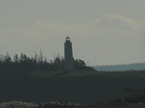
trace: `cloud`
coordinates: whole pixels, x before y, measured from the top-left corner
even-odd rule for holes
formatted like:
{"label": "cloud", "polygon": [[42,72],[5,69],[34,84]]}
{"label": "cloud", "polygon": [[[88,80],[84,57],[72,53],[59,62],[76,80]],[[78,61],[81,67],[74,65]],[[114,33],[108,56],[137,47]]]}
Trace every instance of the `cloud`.
{"label": "cloud", "polygon": [[55,37],[60,38],[60,37],[69,35],[75,38],[78,37],[82,38],[83,37],[89,37],[95,35],[99,36],[103,33],[104,35],[109,33],[111,34],[123,32],[127,33],[128,32],[133,32],[143,28],[141,24],[141,23],[138,22],[130,18],[125,17],[121,15],[117,15],[111,14],[109,13],[97,19],[91,23],[90,24],[86,23],[66,23],[61,21],[57,22],[47,22],[37,21],[31,24],[24,28],[16,28],[6,29],[0,30],[1,36],[0,38],[3,39],[7,39],[5,40],[12,38],[12,40],[15,38],[20,41],[29,40],[37,41],[41,41],[46,39],[49,37]]}
{"label": "cloud", "polygon": [[121,15],[117,15],[108,13],[102,16],[91,23],[90,24],[88,23],[66,23],[62,21],[52,22],[48,22],[36,21],[33,23],[29,25],[28,25],[24,28],[19,28],[1,29],[0,32],[1,36],[0,37],[0,42],[3,43],[15,42],[17,40],[18,42],[31,41],[36,42],[40,42],[48,40],[54,40],[58,42],[60,41],[64,42],[64,38],[67,36],[69,36],[73,39],[77,40],[78,39],[85,38],[83,39],[95,38],[99,38],[104,41],[104,37],[106,39],[108,35],[112,39],[117,36],[128,37],[137,36],[139,32],[143,32],[144,30],[143,25],[139,22]]}
{"label": "cloud", "polygon": [[66,37],[67,35],[74,36],[84,37],[89,35],[88,25],[81,23],[72,23],[68,24],[64,22],[45,22],[37,21],[23,28],[14,28],[4,29],[0,29],[0,39],[4,41],[2,42],[7,42],[11,41],[11,42],[16,40],[21,41],[29,41],[27,40],[35,41],[35,42],[44,40],[48,38],[62,38],[62,36]]}
{"label": "cloud", "polygon": [[114,30],[118,29],[123,30],[128,30],[137,28],[140,24],[140,23],[130,18],[125,17],[121,15],[114,15],[109,13],[105,15],[98,19],[92,23],[92,26],[100,29],[116,29]]}
{"label": "cloud", "polygon": [[67,35],[71,34],[76,35],[81,35],[79,36],[83,35],[87,35],[88,33],[88,29],[87,31],[88,27],[84,24],[80,23],[75,23],[67,24],[64,22],[50,22],[46,23],[38,21],[36,22],[27,28],[27,29],[31,31],[35,31],[43,33],[43,35],[48,36],[48,35],[50,36],[54,36],[58,37],[56,36]]}
{"label": "cloud", "polygon": [[0,31],[1,33],[1,37],[0,38],[4,40],[6,41],[4,42],[13,41],[25,41],[29,40],[34,41],[39,39],[39,36],[43,35],[39,32],[35,31],[36,32],[32,31],[31,31],[27,29],[12,28],[10,29],[4,29]]}

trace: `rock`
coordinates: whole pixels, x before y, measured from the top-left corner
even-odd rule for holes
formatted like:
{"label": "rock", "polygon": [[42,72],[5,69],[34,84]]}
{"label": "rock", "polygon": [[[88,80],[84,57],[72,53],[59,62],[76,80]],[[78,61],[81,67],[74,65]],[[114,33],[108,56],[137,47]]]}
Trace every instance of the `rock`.
{"label": "rock", "polygon": [[18,101],[9,101],[11,102],[6,102],[0,103],[0,108],[31,108],[38,107],[38,104],[31,103]]}

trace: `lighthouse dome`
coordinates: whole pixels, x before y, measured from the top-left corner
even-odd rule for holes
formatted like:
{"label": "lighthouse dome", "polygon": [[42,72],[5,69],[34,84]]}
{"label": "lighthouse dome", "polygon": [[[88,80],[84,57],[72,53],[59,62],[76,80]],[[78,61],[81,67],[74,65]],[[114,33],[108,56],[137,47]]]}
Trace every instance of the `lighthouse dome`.
{"label": "lighthouse dome", "polygon": [[64,39],[66,39],[66,42],[70,42],[70,37],[68,36]]}

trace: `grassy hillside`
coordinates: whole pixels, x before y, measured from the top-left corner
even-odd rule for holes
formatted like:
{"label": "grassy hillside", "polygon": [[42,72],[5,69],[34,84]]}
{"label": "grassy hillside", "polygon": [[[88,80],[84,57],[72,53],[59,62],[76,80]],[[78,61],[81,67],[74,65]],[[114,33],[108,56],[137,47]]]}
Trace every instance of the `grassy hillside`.
{"label": "grassy hillside", "polygon": [[39,72],[34,72],[32,73],[28,76],[21,75],[16,77],[11,74],[11,76],[8,75],[4,77],[1,77],[0,82],[0,93],[1,99],[0,97],[0,102],[15,100],[38,103],[41,102],[55,101],[64,102],[68,101],[78,103],[95,103],[103,101],[107,101],[120,98],[124,98],[126,95],[130,95],[123,89],[125,88],[140,89],[140,86],[144,88],[145,78],[144,71],[140,71],[116,72],[107,72],[85,71],[77,71],[69,72],[57,71],[48,73],[44,71],[43,72],[37,71]]}

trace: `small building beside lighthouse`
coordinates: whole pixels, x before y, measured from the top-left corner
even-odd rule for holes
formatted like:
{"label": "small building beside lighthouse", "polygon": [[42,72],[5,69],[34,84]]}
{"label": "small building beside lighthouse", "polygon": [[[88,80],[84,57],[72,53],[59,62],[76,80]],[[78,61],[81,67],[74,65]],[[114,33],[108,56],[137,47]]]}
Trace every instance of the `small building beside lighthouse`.
{"label": "small building beside lighthouse", "polygon": [[64,66],[65,70],[66,71],[73,71],[74,69],[74,61],[73,56],[72,43],[70,39],[71,38],[67,36],[65,39],[64,48],[65,64],[65,68]]}

